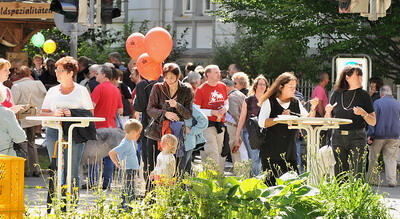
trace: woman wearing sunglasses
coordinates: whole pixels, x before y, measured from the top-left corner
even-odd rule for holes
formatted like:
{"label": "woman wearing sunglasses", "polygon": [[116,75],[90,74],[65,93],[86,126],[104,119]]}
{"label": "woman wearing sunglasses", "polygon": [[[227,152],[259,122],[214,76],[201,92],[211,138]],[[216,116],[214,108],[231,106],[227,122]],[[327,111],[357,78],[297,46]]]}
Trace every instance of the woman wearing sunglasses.
{"label": "woman wearing sunglasses", "polygon": [[362,89],[362,69],[355,67],[347,67],[341,72],[340,77],[335,86],[335,90],[332,96],[329,104],[325,108],[326,111],[325,118],[334,118],[351,119],[353,122],[347,125],[341,125],[339,129],[333,130],[332,139],[332,144],[336,160],[335,171],[336,175],[344,171],[353,170],[357,173],[359,173],[365,168],[364,161],[366,157],[364,153],[367,141],[366,130],[366,126],[369,125],[374,126],[376,123],[376,119],[371,99],[367,91]]}

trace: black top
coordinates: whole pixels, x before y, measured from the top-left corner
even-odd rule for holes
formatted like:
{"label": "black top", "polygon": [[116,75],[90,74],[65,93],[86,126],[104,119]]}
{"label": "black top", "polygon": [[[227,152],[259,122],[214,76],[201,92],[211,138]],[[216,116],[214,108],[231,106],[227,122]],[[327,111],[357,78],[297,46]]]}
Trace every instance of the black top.
{"label": "black top", "polygon": [[[295,141],[296,135],[298,131],[289,129],[287,124],[277,124],[267,128],[266,140],[265,144],[261,147],[260,152],[260,157],[266,159],[264,158],[269,158],[273,161],[278,161],[282,160],[282,154],[286,154],[284,157],[286,161],[296,161],[296,150]],[[271,110],[269,118],[275,118],[282,114],[284,109],[278,102],[275,98],[269,98],[271,106]],[[297,99],[293,99],[290,103],[289,108],[288,108],[291,112],[300,113],[299,103]]]}
{"label": "black top", "polygon": [[143,127],[142,133],[144,131],[145,127],[147,127],[150,118],[146,112],[149,99],[151,91],[154,85],[158,82],[162,82],[164,78],[160,77],[159,80],[154,81],[150,81],[145,79],[139,82],[136,86],[136,97],[134,101],[134,107],[135,111],[142,112],[141,120]]}
{"label": "black top", "polygon": [[129,89],[125,84],[121,83],[120,82],[118,87],[120,90],[122,99],[123,107],[123,116],[131,116],[132,114],[132,105],[129,101],[129,99],[132,99],[132,97],[131,93]]}
{"label": "black top", "polygon": [[367,125],[364,119],[360,115],[355,115],[352,108],[357,106],[362,108],[368,113],[374,112],[372,101],[369,95],[366,91],[360,88],[354,90],[336,91],[332,94],[332,96],[330,100],[330,104],[334,104],[337,103],[332,112],[332,117],[335,118],[352,119],[353,123],[346,125],[341,125],[340,128],[342,130],[349,130],[364,129]]}
{"label": "black top", "polygon": [[[73,132],[73,138],[74,142],[78,143],[82,143],[86,142],[90,140],[96,140],[96,130],[94,122],[90,122],[88,127],[79,127],[74,129]],[[71,116],[76,117],[93,117],[93,113],[89,110],[81,109],[70,109],[71,113]],[[63,122],[62,125],[63,130],[64,134],[64,139],[68,139],[68,130],[70,126],[71,125],[78,122]]]}
{"label": "black top", "polygon": [[372,102],[374,102],[380,98],[380,92],[376,92],[371,96]]}
{"label": "black top", "polygon": [[47,90],[53,86],[59,84],[56,77],[55,72],[50,72],[49,70],[45,70],[39,77],[39,78],[45,86]]}
{"label": "black top", "polygon": [[99,82],[96,81],[96,77],[95,76],[93,77],[87,82],[91,93],[92,91],[93,93],[93,91],[98,84],[99,86]]}
{"label": "black top", "polygon": [[243,88],[239,90],[241,91],[239,92],[241,92],[245,95],[247,96],[249,91],[247,88]]}
{"label": "black top", "polygon": [[77,73],[77,83],[79,83],[83,80],[85,79],[86,75],[90,74],[89,73],[89,69],[88,67],[82,70]]}
{"label": "black top", "polygon": [[136,86],[136,84],[131,81],[130,77],[131,73],[127,70],[125,70],[124,72],[123,70],[123,75],[122,80],[124,84],[130,88],[130,90],[133,90]]}

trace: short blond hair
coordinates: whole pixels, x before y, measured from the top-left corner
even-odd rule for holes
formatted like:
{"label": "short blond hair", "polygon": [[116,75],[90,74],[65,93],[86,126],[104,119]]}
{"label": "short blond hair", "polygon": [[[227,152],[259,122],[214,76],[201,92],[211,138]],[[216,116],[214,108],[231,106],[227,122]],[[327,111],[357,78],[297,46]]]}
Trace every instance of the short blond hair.
{"label": "short blond hair", "polygon": [[136,119],[130,119],[125,123],[124,127],[124,131],[127,133],[134,131],[137,132],[141,132],[141,131],[143,127],[141,123]]}
{"label": "short blond hair", "polygon": [[8,68],[11,68],[11,63],[7,60],[3,58],[0,58],[0,69],[2,69],[7,65]]}
{"label": "short blond hair", "polygon": [[232,81],[235,81],[237,79],[240,85],[246,88],[250,87],[249,86],[249,78],[247,74],[243,72],[236,72],[238,73],[234,73],[232,77]]}
{"label": "short blond hair", "polygon": [[[162,136],[161,140],[163,147],[167,146],[166,151],[169,153],[176,153],[177,148],[178,144],[178,140],[174,135],[170,134],[165,134],[167,135]],[[164,151],[164,148],[163,149]]]}

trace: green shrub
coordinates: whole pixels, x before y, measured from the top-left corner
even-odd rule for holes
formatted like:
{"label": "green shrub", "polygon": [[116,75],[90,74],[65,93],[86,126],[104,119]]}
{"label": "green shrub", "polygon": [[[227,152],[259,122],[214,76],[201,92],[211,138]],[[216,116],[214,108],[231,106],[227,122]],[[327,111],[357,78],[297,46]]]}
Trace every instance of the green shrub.
{"label": "green shrub", "polygon": [[315,218],[319,217],[326,218],[390,218],[388,210],[382,203],[383,197],[375,192],[370,186],[361,179],[353,176],[349,173],[328,182],[323,182],[316,188],[306,184],[308,172],[299,176],[294,172],[288,172],[277,179],[277,185],[270,187],[266,186],[264,176],[253,178],[245,178],[233,176],[225,177],[215,170],[206,170],[198,173],[196,177],[188,177],[172,183],[159,184],[142,199],[138,199],[129,204],[132,209],[128,211],[120,209],[120,191],[114,189],[111,194],[106,193],[99,189],[96,194],[96,199],[93,204],[82,207],[77,211],[73,211],[66,214],[59,212],[48,217],[69,218],[73,217],[82,218],[192,218]]}
{"label": "green shrub", "polygon": [[331,182],[322,182],[319,187],[320,191],[319,195],[317,195],[318,199],[323,203],[323,210],[326,218],[390,218],[387,208],[382,204],[383,196],[374,191],[373,188],[360,177],[355,177],[350,172],[333,179]]}

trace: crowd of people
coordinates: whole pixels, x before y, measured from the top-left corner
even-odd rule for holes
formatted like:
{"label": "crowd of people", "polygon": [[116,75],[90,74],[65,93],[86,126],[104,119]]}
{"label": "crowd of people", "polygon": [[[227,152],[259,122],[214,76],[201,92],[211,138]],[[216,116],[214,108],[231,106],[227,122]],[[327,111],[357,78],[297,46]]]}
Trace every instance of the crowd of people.
{"label": "crowd of people", "polygon": [[[281,115],[352,119],[352,123],[323,134],[324,138],[333,149],[336,161],[335,174],[351,170],[357,173],[365,169],[365,151],[369,152],[368,178],[373,179],[379,153],[383,151],[386,177],[390,187],[396,185],[396,157],[400,143],[400,103],[393,98],[391,89],[378,78],[371,78],[369,93],[362,88],[362,69],[350,65],[342,71],[333,89],[332,95],[328,95],[329,76],[326,72],[319,75],[319,82],[315,87],[308,101],[304,101],[297,87],[299,80],[292,72],[281,73],[272,83],[261,74],[250,83],[249,75],[240,71],[239,65],[233,63],[223,75],[218,65],[196,66],[191,63],[187,64],[183,73],[177,63],[166,63],[158,80],[149,80],[142,78],[132,59],[126,67],[119,53],[110,53],[108,63],[96,64],[88,57],[81,57],[77,60],[67,56],[57,60],[47,59],[44,64],[41,56],[33,57],[33,67],[19,66],[11,69],[11,63],[4,59],[0,59],[0,120],[0,154],[14,155],[21,147],[27,159],[25,176],[38,176],[41,169],[37,168],[38,158],[35,137],[41,136],[42,128],[39,123],[18,118],[20,113],[26,110],[28,104],[39,108],[41,116],[92,116],[105,118],[105,122],[96,122],[94,127],[87,128],[87,135],[73,137],[72,164],[72,179],[76,186],[80,186],[79,174],[86,141],[95,139],[96,129],[113,128],[125,130],[125,137],[103,160],[103,188],[107,189],[111,184],[114,167],[127,169],[126,195],[123,203],[129,202],[133,196],[134,177],[142,163],[146,189],[150,190],[154,182],[164,177],[180,177],[192,170],[191,166],[195,151],[200,151],[201,162],[214,164],[217,171],[224,173],[227,158],[231,159],[234,169],[237,162],[251,159],[251,176],[267,173],[266,184],[275,185],[275,178],[290,170],[300,171],[302,157],[301,148],[302,134],[284,124],[277,123],[274,119]],[[57,129],[45,128],[45,144],[50,158],[53,154],[58,136]],[[251,142],[261,134],[250,131],[258,124],[262,136],[260,145]],[[96,167],[89,169],[89,178],[96,178]],[[87,183],[86,187],[96,186],[97,178]]]}

